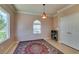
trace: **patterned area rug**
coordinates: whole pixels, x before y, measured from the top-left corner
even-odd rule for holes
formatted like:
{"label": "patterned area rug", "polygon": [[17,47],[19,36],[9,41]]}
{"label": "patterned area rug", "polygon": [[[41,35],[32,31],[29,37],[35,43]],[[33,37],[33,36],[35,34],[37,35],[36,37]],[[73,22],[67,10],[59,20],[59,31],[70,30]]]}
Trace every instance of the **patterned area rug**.
{"label": "patterned area rug", "polygon": [[44,40],[42,39],[38,40],[34,40],[30,41],[23,41],[19,43],[15,51],[14,50],[14,54],[63,54],[63,53],[54,47]]}

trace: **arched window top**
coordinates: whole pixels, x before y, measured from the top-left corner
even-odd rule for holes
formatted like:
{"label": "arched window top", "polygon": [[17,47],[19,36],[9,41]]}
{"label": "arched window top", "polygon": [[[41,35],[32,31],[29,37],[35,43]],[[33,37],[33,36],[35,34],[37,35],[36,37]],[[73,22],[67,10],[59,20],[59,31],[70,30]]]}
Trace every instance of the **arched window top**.
{"label": "arched window top", "polygon": [[38,20],[36,20],[35,19],[34,24],[40,24],[42,23]]}
{"label": "arched window top", "polygon": [[35,20],[33,23],[33,33],[36,34],[41,34],[41,22],[39,20]]}

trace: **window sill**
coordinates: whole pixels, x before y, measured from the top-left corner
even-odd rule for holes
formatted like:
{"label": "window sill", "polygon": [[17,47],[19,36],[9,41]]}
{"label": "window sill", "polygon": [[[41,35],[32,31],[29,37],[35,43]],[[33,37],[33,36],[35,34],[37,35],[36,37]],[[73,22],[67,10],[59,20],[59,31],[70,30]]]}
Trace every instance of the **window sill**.
{"label": "window sill", "polygon": [[9,40],[11,39],[9,38],[4,41],[0,43],[0,45],[4,44]]}

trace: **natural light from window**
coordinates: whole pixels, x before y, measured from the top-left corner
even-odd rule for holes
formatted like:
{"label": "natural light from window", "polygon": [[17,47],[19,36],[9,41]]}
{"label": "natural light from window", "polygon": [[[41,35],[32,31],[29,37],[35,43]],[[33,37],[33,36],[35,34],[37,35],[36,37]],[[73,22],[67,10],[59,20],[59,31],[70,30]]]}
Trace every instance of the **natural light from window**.
{"label": "natural light from window", "polygon": [[6,12],[1,8],[0,9],[0,43],[1,43],[5,41],[10,38],[10,25],[9,14]]}
{"label": "natural light from window", "polygon": [[39,20],[35,20],[33,23],[33,34],[41,34],[41,22]]}

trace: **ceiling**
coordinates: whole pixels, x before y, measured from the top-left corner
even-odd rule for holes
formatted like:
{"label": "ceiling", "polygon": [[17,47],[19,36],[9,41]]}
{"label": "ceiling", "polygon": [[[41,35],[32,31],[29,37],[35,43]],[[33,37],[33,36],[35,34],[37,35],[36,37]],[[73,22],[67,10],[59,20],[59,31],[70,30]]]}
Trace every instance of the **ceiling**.
{"label": "ceiling", "polygon": [[[43,11],[43,5],[41,4],[15,4],[14,6],[16,9],[18,13],[22,13],[35,15],[41,15]],[[47,15],[52,16],[55,14],[56,14],[57,11],[69,5],[67,4],[47,4],[46,3],[45,8]]]}

